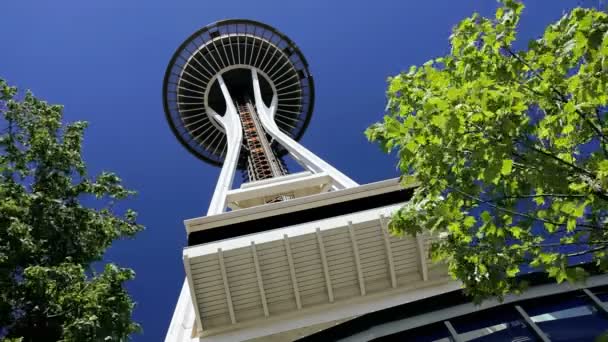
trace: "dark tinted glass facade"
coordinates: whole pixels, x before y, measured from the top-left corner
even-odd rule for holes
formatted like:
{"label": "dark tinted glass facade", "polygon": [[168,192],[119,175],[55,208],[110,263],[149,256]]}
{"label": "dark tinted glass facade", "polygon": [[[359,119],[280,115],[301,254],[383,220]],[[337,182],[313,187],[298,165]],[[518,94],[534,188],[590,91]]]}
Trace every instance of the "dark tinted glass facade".
{"label": "dark tinted glass facade", "polygon": [[447,320],[377,338],[376,341],[390,340],[413,341],[462,341],[491,342],[506,341],[513,342],[536,341],[595,341],[599,337],[608,332],[608,316],[607,305],[599,298],[608,299],[606,287],[600,287],[573,291],[506,304],[464,315],[451,318]]}
{"label": "dark tinted glass facade", "polygon": [[[447,304],[441,308],[435,307],[428,311],[424,309],[424,305],[412,307],[416,303],[410,303],[362,316],[353,320],[310,336],[303,340],[328,340],[363,341],[367,340],[382,341],[413,341],[420,342],[477,341],[491,342],[505,341],[514,342],[537,341],[597,341],[600,336],[608,337],[608,285],[598,286],[545,295],[495,306],[485,309],[462,310],[458,309],[467,304],[449,300],[449,294],[439,296]],[[414,321],[421,322],[423,313],[428,324],[416,323],[415,328],[410,328]],[[448,319],[437,319],[442,316]],[[398,331],[401,325],[403,330]]]}

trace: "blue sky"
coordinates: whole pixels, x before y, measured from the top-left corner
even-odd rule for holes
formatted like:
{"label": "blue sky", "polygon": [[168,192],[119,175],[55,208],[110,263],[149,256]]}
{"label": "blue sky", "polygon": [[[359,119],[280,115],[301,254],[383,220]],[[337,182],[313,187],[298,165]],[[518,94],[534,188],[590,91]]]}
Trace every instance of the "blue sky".
{"label": "blue sky", "polygon": [[[474,11],[490,16],[497,3],[491,0],[425,0],[334,1],[324,0],[288,1],[200,1],[189,0],[171,1],[152,0],[142,1],[106,0],[102,1],[60,0],[53,1],[5,0],[0,6],[0,77],[51,102],[65,105],[65,121],[86,120],[91,124],[86,133],[84,155],[92,175],[106,169],[117,172],[128,187],[138,190],[138,196],[126,203],[140,213],[140,221],[148,228],[133,240],[119,241],[107,252],[106,260],[136,269],[137,278],[127,286],[138,303],[134,318],[143,325],[144,333],[134,337],[134,341],[158,341],[164,338],[184,276],[181,253],[186,237],[182,221],[205,214],[220,169],[203,163],[187,152],[173,136],[164,118],[161,90],[164,71],[175,49],[193,32],[209,23],[225,18],[247,18],[262,21],[276,27],[296,42],[307,58],[316,83],[316,106],[310,125],[302,140],[304,145],[361,184],[397,176],[394,157],[385,156],[363,136],[364,128],[381,118],[385,102],[386,77],[449,51],[448,37],[453,26]],[[599,1],[578,1],[526,0],[517,46],[524,49],[528,40],[541,34],[547,24],[558,19],[564,11],[578,5],[595,5]]]}

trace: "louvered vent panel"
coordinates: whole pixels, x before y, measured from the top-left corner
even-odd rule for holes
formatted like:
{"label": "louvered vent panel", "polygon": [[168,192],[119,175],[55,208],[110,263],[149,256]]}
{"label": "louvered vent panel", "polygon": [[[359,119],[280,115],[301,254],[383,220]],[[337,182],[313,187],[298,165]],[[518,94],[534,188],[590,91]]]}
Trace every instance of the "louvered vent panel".
{"label": "louvered vent panel", "polygon": [[390,277],[388,269],[387,255],[384,237],[378,221],[358,224],[354,226],[358,245],[362,269],[366,285],[367,292],[375,292],[390,287]]}
{"label": "louvered vent panel", "polygon": [[[329,271],[334,292],[334,299],[338,300],[345,297],[350,297],[359,289],[357,273],[350,235],[346,227],[324,231],[322,235],[323,239]],[[348,291],[350,287],[354,291]]]}
{"label": "louvered vent panel", "polygon": [[417,244],[415,238],[407,236],[400,237],[390,236],[391,249],[393,254],[393,259],[395,267],[395,273],[397,277],[419,273],[420,268],[419,263],[420,263]]}
{"label": "louvered vent panel", "polygon": [[237,322],[240,322],[259,317],[260,315],[264,315],[254,262],[251,246],[224,252],[224,262],[233,305]]}
{"label": "louvered vent panel", "polygon": [[294,263],[296,276],[298,280],[301,299],[303,306],[312,305],[327,302],[328,298],[322,263],[319,251],[316,234],[308,234],[300,236],[294,237],[290,241]]}
{"label": "louvered vent panel", "polygon": [[429,279],[435,279],[445,277],[447,272],[447,265],[442,263],[433,263],[430,256],[431,244],[439,238],[425,235],[424,242],[427,261],[428,273]]}
{"label": "louvered vent panel", "polygon": [[231,323],[230,320],[223,282],[220,270],[219,261],[217,254],[207,256],[194,258],[190,260],[192,277],[195,289],[195,293],[204,326],[208,328]]}
{"label": "louvered vent panel", "polygon": [[265,291],[270,314],[275,314],[286,311],[295,310],[297,306],[296,305],[285,246],[284,240],[282,240],[256,245]]}
{"label": "louvered vent panel", "polygon": [[[190,274],[204,330],[231,326],[238,330],[239,324],[257,324],[265,319],[264,305],[259,280],[265,297],[270,319],[294,312],[317,312],[322,309],[317,306],[329,304],[328,287],[318,237],[322,240],[335,306],[353,300],[367,300],[360,297],[363,290],[367,294],[377,294],[384,291],[402,291],[393,289],[387,247],[389,243],[397,287],[417,288],[423,281],[421,260],[417,239],[409,236],[400,237],[385,235],[379,218],[367,222],[357,223],[352,226],[356,241],[363,280],[363,288],[360,283],[353,244],[348,225],[320,231],[309,233],[288,238],[298,290],[294,289],[285,239],[255,244],[255,249],[249,246],[223,251],[222,256],[230,298],[230,303],[227,297],[218,253],[189,259]],[[428,280],[448,280],[445,265],[433,264],[428,254],[431,243],[437,237],[423,236],[424,253],[426,260]],[[231,302],[234,310],[236,324],[231,323],[229,306]],[[300,297],[302,309],[297,309],[296,290]],[[259,267],[259,279],[254,258],[256,254]]]}

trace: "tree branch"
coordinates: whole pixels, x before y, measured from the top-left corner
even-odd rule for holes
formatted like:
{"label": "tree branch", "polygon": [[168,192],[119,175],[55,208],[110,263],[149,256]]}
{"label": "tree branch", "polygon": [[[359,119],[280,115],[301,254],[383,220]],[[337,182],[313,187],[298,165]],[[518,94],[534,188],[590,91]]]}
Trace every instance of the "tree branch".
{"label": "tree branch", "polygon": [[554,194],[548,193],[550,194],[545,194],[523,195],[516,195],[506,196],[498,198],[493,199],[492,201],[495,201],[507,199],[521,199],[530,198],[545,197],[566,198],[582,198],[587,197],[587,195],[577,194]]}
{"label": "tree branch", "polygon": [[[485,201],[478,197],[469,194],[454,187],[448,187],[451,189],[479,203],[480,204],[484,204],[497,210],[513,215],[527,218],[541,222],[551,224],[557,226],[563,226],[568,223],[560,223],[544,219],[524,213],[513,211],[489,202],[490,201]],[[577,222],[577,226],[595,229],[602,229],[602,227],[592,226],[593,225],[579,224]]]}
{"label": "tree branch", "polygon": [[596,178],[595,174],[585,169],[574,164],[564,160],[554,155],[536,147],[533,145],[523,144],[523,146],[527,147],[539,153],[557,161],[560,163],[570,167],[578,171],[594,178]]}
{"label": "tree branch", "polygon": [[604,246],[594,248],[579,252],[573,253],[565,254],[566,257],[570,257],[579,256],[587,254],[592,253],[606,249],[608,246],[606,245],[602,245]]}
{"label": "tree branch", "polygon": [[[593,123],[583,112],[576,108],[575,110],[599,137],[602,142],[601,144],[604,154],[608,156],[608,150],[606,147],[607,137],[603,134],[602,130]],[[511,50],[509,46],[505,46],[504,48],[509,54],[527,67],[533,74],[536,77],[542,81],[544,81],[544,78],[524,60],[518,55]],[[552,85],[550,85],[551,90],[558,96],[557,100],[563,103],[568,103],[568,98],[556,88]],[[536,94],[539,95],[537,92],[526,86],[526,87],[532,91]],[[598,120],[601,122],[598,114]],[[597,115],[597,108],[596,113]]]}

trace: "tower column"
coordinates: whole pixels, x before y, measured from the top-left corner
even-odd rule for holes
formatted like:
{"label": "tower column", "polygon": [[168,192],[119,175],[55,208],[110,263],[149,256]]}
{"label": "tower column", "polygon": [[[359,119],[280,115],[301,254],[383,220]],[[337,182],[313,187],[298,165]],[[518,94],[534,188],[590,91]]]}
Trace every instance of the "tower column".
{"label": "tower column", "polygon": [[221,75],[217,75],[217,79],[226,103],[226,111],[224,116],[220,116],[210,108],[207,110],[212,111],[214,119],[218,121],[224,128],[227,139],[227,153],[215,189],[207,214],[208,216],[223,213],[226,207],[226,197],[228,192],[232,187],[235,172],[237,167],[243,135],[241,122],[233,100]]}
{"label": "tower column", "polygon": [[[293,289],[294,305],[304,321],[310,321],[308,298],[312,298],[310,289],[300,292],[297,281],[309,281],[299,276],[299,247],[292,250],[286,233],[294,231],[291,220],[308,219],[303,210],[312,210],[312,220],[324,203],[343,203],[339,198],[357,195],[357,189],[346,190],[342,193],[324,194],[331,189],[336,190],[357,187],[357,183],[298,143],[311,117],[314,104],[314,80],[303,54],[292,40],[269,25],[246,19],[235,19],[216,22],[197,31],[186,40],[173,55],[165,73],[163,85],[163,104],[168,123],[179,141],[194,155],[204,161],[221,168],[206,216],[220,225],[201,232],[188,228],[188,247],[183,253],[186,278],[165,342],[234,341],[269,335],[264,326],[279,324],[272,329],[278,332],[301,327],[301,322],[294,326],[287,315],[293,310],[285,303],[284,290],[271,292],[271,288]],[[286,258],[283,266],[274,266],[272,272],[279,272],[282,280],[266,282],[268,265],[283,258],[283,254],[260,249],[259,259],[255,247],[251,264],[232,253],[248,232],[233,226],[243,223],[257,227],[259,222],[252,222],[254,215],[265,221],[277,216],[285,222],[262,228],[285,229],[279,234],[285,237]],[[310,253],[320,253],[329,302],[334,302],[331,263],[333,240],[328,236],[326,245],[320,229],[316,232],[320,250],[305,251],[304,257],[316,257]],[[287,153],[307,171],[289,175],[282,158]],[[245,166],[248,172],[248,181],[235,190],[233,186],[236,170]],[[252,270],[257,282],[254,296],[245,274]],[[252,305],[251,299],[259,296],[261,311]],[[251,257],[251,245],[248,240],[246,257]],[[271,96],[270,107],[263,102]],[[264,248],[272,241],[264,238]],[[336,292],[336,302],[343,294]],[[304,215],[289,215],[301,211]],[[225,213],[228,206],[234,211]],[[288,200],[292,203],[277,204]]]}
{"label": "tower column", "polygon": [[275,91],[270,107],[266,106],[262,99],[260,84],[257,71],[252,68],[252,74],[254,95],[257,112],[259,116],[260,121],[266,132],[276,140],[306,169],[314,173],[325,172],[334,180],[336,189],[343,189],[358,186],[358,184],[337,169],[326,162],[285,134],[279,129],[274,119],[277,108],[278,98]]}

